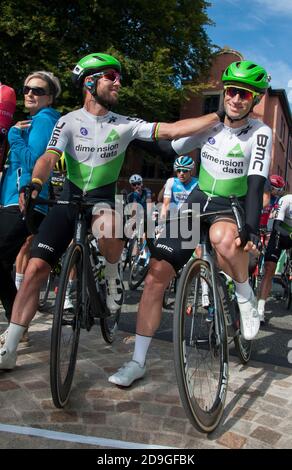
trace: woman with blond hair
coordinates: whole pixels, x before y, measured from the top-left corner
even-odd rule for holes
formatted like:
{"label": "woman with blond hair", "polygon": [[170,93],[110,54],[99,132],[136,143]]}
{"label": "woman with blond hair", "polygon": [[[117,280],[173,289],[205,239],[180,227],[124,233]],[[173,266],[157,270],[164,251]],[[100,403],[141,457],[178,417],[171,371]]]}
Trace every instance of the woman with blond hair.
{"label": "woman with blond hair", "polygon": [[[23,90],[25,107],[29,114],[27,120],[20,121],[10,128],[8,135],[8,140],[10,148],[0,185],[0,297],[8,322],[10,319],[12,307],[16,293],[16,289],[12,273],[13,265],[19,251],[26,239],[30,235],[18,205],[19,190],[30,181],[32,172],[37,159],[44,153],[55,124],[61,115],[53,108],[56,98],[60,95],[61,89],[59,80],[51,72],[43,71],[36,71],[28,75],[25,80]],[[36,228],[43,218],[47,209],[41,206],[35,208],[34,216]],[[48,185],[43,190],[41,196],[46,198],[48,194]]]}

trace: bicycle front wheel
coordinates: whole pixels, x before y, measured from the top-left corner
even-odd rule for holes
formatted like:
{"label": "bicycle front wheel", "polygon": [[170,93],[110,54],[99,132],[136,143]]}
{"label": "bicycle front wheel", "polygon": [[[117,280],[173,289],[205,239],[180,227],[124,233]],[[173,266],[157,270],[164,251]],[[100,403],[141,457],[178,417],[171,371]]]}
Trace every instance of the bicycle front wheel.
{"label": "bicycle front wheel", "polygon": [[[181,401],[187,416],[192,424],[202,432],[211,432],[216,428],[222,416],[227,393],[228,373],[228,342],[225,318],[223,311],[223,301],[216,286],[213,287],[209,265],[201,259],[189,261],[183,271],[179,283],[175,302],[174,325],[174,352],[175,368]],[[208,307],[203,300],[203,288],[206,294],[206,285],[208,290]],[[214,299],[216,295],[218,308],[216,313]]]}
{"label": "bicycle front wheel", "polygon": [[68,248],[62,268],[56,300],[54,317],[52,327],[50,361],[50,378],[52,398],[55,406],[59,408],[64,407],[68,400],[71,389],[76,363],[78,346],[80,333],[80,324],[82,312],[82,253],[79,246],[73,244]]}
{"label": "bicycle front wheel", "polygon": [[[118,328],[119,321],[120,319],[121,309],[120,309],[113,313],[110,311],[108,316],[102,317],[100,319],[100,325],[101,331],[103,338],[108,344],[112,344],[115,338]],[[106,288],[105,284],[100,284],[100,293],[101,299],[104,305],[106,305]]]}

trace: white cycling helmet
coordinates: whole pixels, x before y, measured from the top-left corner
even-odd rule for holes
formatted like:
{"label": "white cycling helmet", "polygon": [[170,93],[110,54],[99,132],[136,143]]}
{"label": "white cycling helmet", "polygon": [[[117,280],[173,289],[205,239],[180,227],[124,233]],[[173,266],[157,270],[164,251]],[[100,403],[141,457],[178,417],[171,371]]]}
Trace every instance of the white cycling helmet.
{"label": "white cycling helmet", "polygon": [[137,184],[142,184],[143,182],[143,181],[142,177],[138,174],[133,174],[129,179],[129,183],[132,184],[139,183]]}
{"label": "white cycling helmet", "polygon": [[174,170],[185,169],[191,171],[194,167],[194,162],[192,158],[190,156],[186,155],[185,156],[181,156],[176,159],[174,163]]}

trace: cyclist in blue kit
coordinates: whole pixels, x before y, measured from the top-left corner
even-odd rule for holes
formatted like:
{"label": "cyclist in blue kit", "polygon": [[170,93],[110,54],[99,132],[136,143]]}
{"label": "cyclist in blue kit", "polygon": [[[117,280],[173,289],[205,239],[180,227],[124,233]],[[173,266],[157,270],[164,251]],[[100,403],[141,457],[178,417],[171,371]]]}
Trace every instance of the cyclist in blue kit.
{"label": "cyclist in blue kit", "polygon": [[161,219],[165,219],[167,214],[168,210],[173,209],[175,210],[180,208],[182,204],[186,201],[188,196],[198,183],[198,179],[191,175],[194,167],[194,163],[193,159],[189,156],[181,156],[176,159],[173,166],[176,176],[168,179],[165,185],[164,190],[163,201],[160,215]]}

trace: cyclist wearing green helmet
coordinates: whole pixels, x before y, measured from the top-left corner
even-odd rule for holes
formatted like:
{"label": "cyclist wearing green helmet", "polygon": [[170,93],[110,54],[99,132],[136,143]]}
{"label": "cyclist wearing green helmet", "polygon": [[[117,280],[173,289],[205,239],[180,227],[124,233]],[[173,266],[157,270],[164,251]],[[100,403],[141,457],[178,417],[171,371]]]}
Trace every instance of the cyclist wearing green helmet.
{"label": "cyclist wearing green helmet", "polygon": [[[252,111],[254,106],[259,103],[261,98],[269,87],[269,82],[270,78],[264,68],[250,61],[238,61],[230,64],[223,73],[222,77],[222,81],[224,85],[224,105],[226,114],[230,122],[244,119]],[[239,95],[241,102],[241,109],[236,105],[232,99],[236,97],[236,95]]]}
{"label": "cyclist wearing green helmet", "polygon": [[[262,67],[249,61],[239,61],[229,65],[224,72],[222,78],[224,86],[224,109],[226,113],[224,121],[203,132],[184,139],[184,145],[179,141],[172,142],[173,147],[179,155],[187,154],[197,148],[201,149],[200,167],[198,184],[189,195],[186,202],[190,204],[200,204],[201,212],[212,213],[210,220],[210,238],[220,269],[230,276],[234,281],[241,319],[240,327],[243,337],[247,340],[254,338],[258,332],[260,324],[256,300],[248,280],[248,270],[249,252],[255,252],[259,241],[258,232],[259,219],[262,207],[264,184],[269,171],[272,141],[272,130],[261,121],[248,116],[269,86],[268,75]],[[196,246],[189,244],[189,248],[184,248],[187,241],[180,232],[177,237],[160,236],[156,243],[150,244],[151,264],[146,278],[137,316],[136,338],[132,361],[125,364],[109,378],[110,382],[120,386],[129,386],[136,380],[144,376],[146,371],[146,356],[151,341],[161,321],[163,295],[172,278],[189,260]],[[216,212],[230,209],[229,195],[236,195],[245,215],[243,229],[239,235],[233,216],[228,215],[219,217],[213,216]],[[170,225],[165,233],[172,233]]]}
{"label": "cyclist wearing green helmet", "polygon": [[76,88],[80,88],[83,86],[94,97],[96,101],[107,109],[110,109],[115,102],[111,97],[104,97],[99,93],[97,85],[98,80],[102,77],[108,76],[110,81],[121,80],[121,65],[119,61],[111,55],[100,53],[94,53],[86,56],[79,61],[73,70],[72,75],[72,81]]}
{"label": "cyclist wearing green helmet", "polygon": [[[43,184],[48,178],[56,163],[64,151],[67,168],[67,173],[62,198],[70,199],[76,194],[82,194],[95,203],[102,203],[101,212],[95,212],[91,220],[93,233],[98,234],[100,250],[106,259],[105,278],[107,289],[107,305],[110,311],[118,311],[121,307],[123,296],[118,264],[124,246],[123,233],[116,234],[115,229],[123,224],[119,213],[114,212],[116,183],[123,163],[128,145],[137,139],[153,144],[162,139],[169,141],[173,157],[182,154],[173,150],[170,141],[202,131],[220,122],[219,114],[213,113],[197,118],[183,120],[173,123],[146,122],[138,118],[119,115],[109,110],[117,101],[121,85],[120,64],[117,59],[107,54],[95,53],[88,55],[79,61],[72,72],[73,81],[78,88],[83,87],[84,104],[82,108],[69,113],[59,119],[54,129],[46,151],[34,168],[31,182],[26,189],[34,196],[41,190]],[[72,238],[74,211],[62,204],[53,207],[40,228],[31,250],[31,256],[23,283],[23,288],[16,299],[7,338],[8,349],[0,352],[0,369],[13,368],[16,362],[16,350],[21,334],[34,316],[42,280],[47,278],[51,269],[66,249]],[[24,201],[22,197],[20,203],[24,209]],[[103,208],[106,202],[108,209]],[[100,233],[103,226],[104,232]]]}

